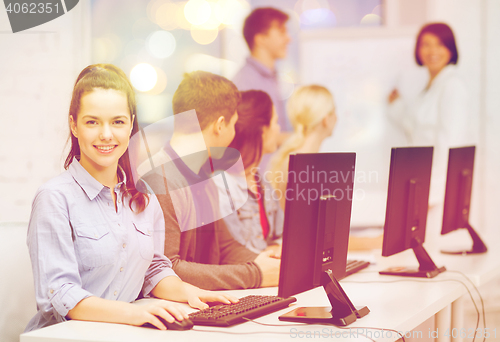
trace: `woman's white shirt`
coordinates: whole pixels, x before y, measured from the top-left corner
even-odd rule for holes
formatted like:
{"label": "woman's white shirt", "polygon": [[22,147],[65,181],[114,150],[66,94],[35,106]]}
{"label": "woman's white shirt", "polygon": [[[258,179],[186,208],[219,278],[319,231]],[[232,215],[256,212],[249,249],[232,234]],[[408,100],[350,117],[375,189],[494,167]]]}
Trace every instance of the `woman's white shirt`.
{"label": "woman's white shirt", "polygon": [[457,74],[456,65],[447,65],[434,79],[430,87],[423,90],[413,99],[398,99],[389,107],[389,116],[405,131],[410,145],[415,146],[434,146],[431,181],[430,204],[435,204],[443,201],[449,148],[475,144],[476,136],[469,106],[469,95],[464,82]]}

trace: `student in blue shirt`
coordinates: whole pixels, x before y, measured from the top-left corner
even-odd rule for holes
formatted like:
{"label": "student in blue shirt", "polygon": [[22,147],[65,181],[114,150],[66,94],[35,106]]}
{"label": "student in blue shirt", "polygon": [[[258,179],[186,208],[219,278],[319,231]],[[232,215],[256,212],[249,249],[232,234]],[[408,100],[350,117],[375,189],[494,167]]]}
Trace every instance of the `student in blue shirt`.
{"label": "student in blue shirt", "polygon": [[233,204],[237,211],[233,211],[230,203],[223,199],[227,191],[224,182],[216,181],[219,191],[220,207],[221,213],[229,230],[234,238],[243,245],[255,253],[259,253],[265,250],[271,250],[275,256],[280,256],[281,248],[278,239],[282,236],[284,216],[279,204],[279,197],[274,197],[271,184],[259,173],[259,164],[263,156],[276,151],[280,132],[277,113],[270,97],[267,93],[259,90],[241,91],[241,101],[237,108],[238,118],[235,127],[235,137],[229,147],[240,151],[245,170],[238,173],[226,172],[226,180]]}
{"label": "student in blue shirt", "polygon": [[69,113],[71,136],[71,149],[65,163],[66,171],[40,187],[34,198],[27,239],[33,269],[38,312],[26,327],[28,331],[70,319],[120,323],[138,326],[149,323],[162,330],[167,329],[158,317],[170,322],[187,318],[187,314],[175,304],[165,301],[153,301],[145,305],[130,304],[139,297],[152,297],[188,303],[194,308],[207,308],[207,301],[237,302],[236,298],[203,290],[181,281],[172,269],[170,260],[163,254],[165,230],[162,210],[155,195],[148,195],[144,183],[135,184],[131,174],[128,150],[130,136],[138,131],[135,96],[131,84],[121,69],[109,64],[90,65],[80,73],[74,87]]}

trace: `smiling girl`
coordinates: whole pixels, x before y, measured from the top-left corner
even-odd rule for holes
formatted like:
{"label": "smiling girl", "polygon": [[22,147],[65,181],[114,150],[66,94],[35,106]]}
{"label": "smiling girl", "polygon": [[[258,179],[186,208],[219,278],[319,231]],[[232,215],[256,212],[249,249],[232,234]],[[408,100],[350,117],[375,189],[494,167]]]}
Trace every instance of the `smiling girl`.
{"label": "smiling girl", "polygon": [[145,305],[131,305],[139,297],[154,297],[187,303],[196,308],[206,308],[206,301],[237,302],[234,297],[212,293],[182,282],[172,269],[170,260],[163,255],[165,228],[162,210],[155,196],[138,190],[133,181],[127,149],[131,135],[138,131],[135,96],[130,83],[121,69],[109,64],[90,65],[80,73],[74,87],[69,113],[71,149],[65,163],[66,171],[40,187],[34,198],[28,230],[28,246],[32,263],[38,312],[26,327],[28,331],[70,319],[120,323],[140,326],[148,322],[160,329],[166,329],[159,317],[169,322],[189,318],[176,304],[165,301],[152,301]]}

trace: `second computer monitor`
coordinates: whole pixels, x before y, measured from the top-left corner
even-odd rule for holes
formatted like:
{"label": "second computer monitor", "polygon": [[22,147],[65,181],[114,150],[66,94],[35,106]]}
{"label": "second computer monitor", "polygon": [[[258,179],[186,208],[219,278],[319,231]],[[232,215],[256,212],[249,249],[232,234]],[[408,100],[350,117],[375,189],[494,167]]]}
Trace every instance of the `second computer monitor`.
{"label": "second computer monitor", "polygon": [[432,163],[433,147],[408,147],[406,148],[393,148],[391,152],[391,162],[390,166],[386,218],[384,228],[382,256],[390,256],[408,249],[412,248],[419,262],[419,268],[415,269],[403,267],[398,267],[380,272],[380,274],[422,277],[433,277],[446,269],[437,267],[423,247],[425,236]]}
{"label": "second computer monitor", "polygon": [[[338,241],[345,241],[335,250],[333,249],[335,236],[341,232],[348,234],[349,230],[355,171],[355,153],[318,153],[314,154],[296,154],[290,156],[283,239],[279,286],[279,296],[286,297],[308,290],[320,285],[320,275],[325,268],[332,269],[334,273],[339,272],[345,273],[347,250],[347,238],[337,237]],[[328,214],[321,216],[323,220],[323,231],[318,236],[318,220],[321,195],[328,199],[323,203],[322,212]]]}

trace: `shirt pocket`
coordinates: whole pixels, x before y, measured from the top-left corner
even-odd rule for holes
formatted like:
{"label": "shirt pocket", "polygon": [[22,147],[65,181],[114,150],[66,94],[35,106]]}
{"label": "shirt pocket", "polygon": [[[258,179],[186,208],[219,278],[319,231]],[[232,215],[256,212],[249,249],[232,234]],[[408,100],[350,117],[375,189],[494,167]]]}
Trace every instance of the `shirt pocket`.
{"label": "shirt pocket", "polygon": [[249,206],[247,205],[237,211],[238,218],[241,224],[241,229],[237,233],[243,241],[247,242],[255,238],[260,234],[262,239],[262,232],[260,222],[260,214],[258,211],[258,207],[249,208]]}
{"label": "shirt pocket", "polygon": [[151,222],[134,221],[133,224],[136,230],[135,234],[137,238],[139,250],[141,257],[148,261],[152,261],[154,254],[154,239],[153,228]]}
{"label": "shirt pocket", "polygon": [[113,264],[116,262],[118,255],[116,246],[116,242],[113,237],[107,224],[95,224],[91,225],[87,224],[73,224],[73,228],[75,233],[75,245],[76,253],[80,263],[84,266],[85,269],[90,269],[107,265]]}

